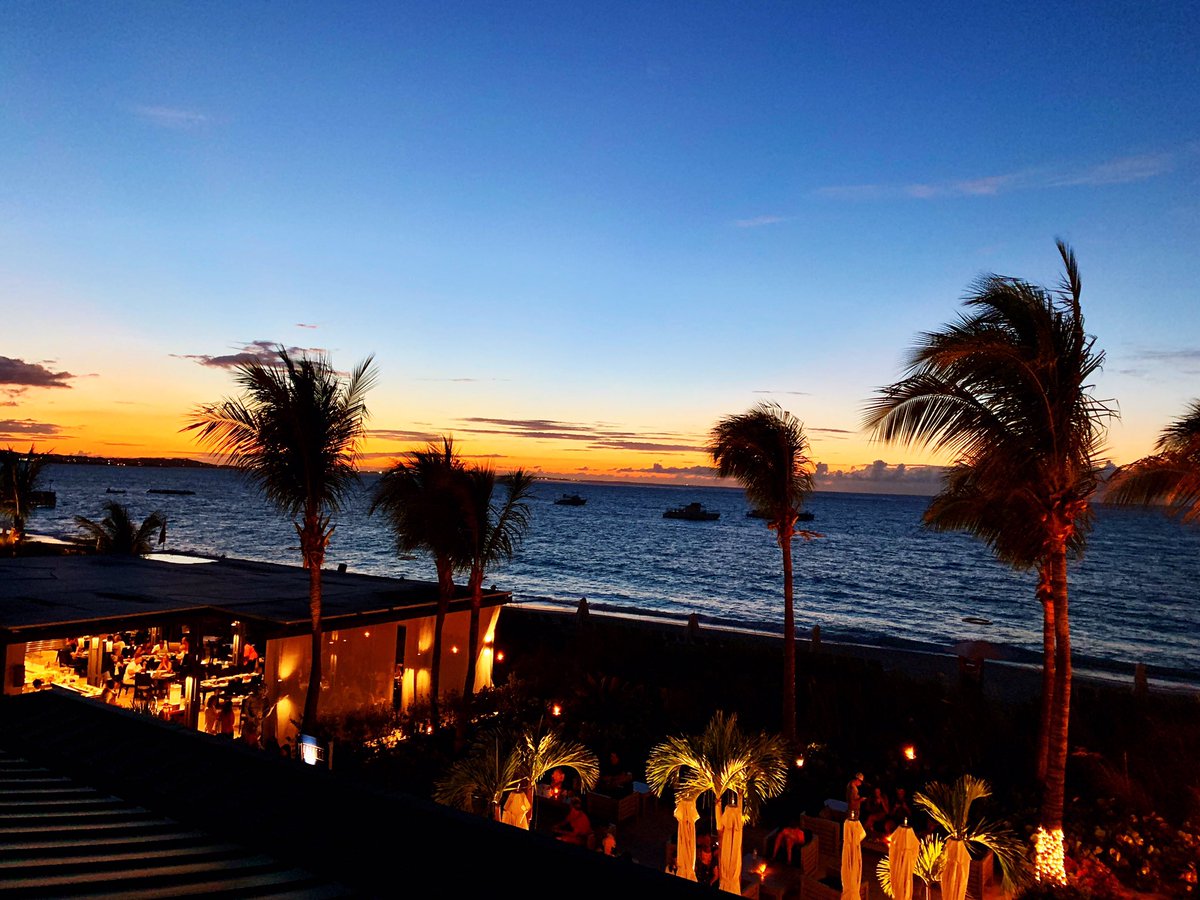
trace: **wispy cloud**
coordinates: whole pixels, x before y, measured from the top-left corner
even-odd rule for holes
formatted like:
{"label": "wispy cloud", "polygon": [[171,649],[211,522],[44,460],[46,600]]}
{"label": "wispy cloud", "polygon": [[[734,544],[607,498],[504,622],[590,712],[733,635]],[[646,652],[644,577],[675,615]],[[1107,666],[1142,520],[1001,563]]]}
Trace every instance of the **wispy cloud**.
{"label": "wispy cloud", "polygon": [[0,440],[22,440],[26,441],[65,437],[61,426],[53,423],[41,422],[30,419],[16,420],[10,419],[4,420],[0,419]]}
{"label": "wispy cloud", "polygon": [[499,378],[459,377],[425,377],[414,379],[418,381],[431,382],[466,383],[507,381],[510,379]]}
{"label": "wispy cloud", "polygon": [[397,429],[368,429],[366,433],[368,437],[380,440],[391,441],[429,443],[439,441],[440,435],[431,432]]}
{"label": "wispy cloud", "polygon": [[1135,361],[1143,365],[1120,371],[1124,374],[1136,377],[1149,375],[1151,370],[1160,371],[1166,367],[1178,373],[1191,375],[1200,374],[1200,348],[1158,349],[1147,348],[1135,351],[1129,355]]}
{"label": "wispy cloud", "polygon": [[66,371],[54,372],[43,363],[33,363],[14,358],[0,356],[0,384],[30,387],[48,387],[71,388],[66,380],[77,377]]}
{"label": "wispy cloud", "polygon": [[296,323],[296,327],[300,328],[309,329],[316,329],[319,327],[317,324],[305,323]]}
{"label": "wispy cloud", "polygon": [[1007,173],[978,177],[899,184],[862,184],[829,186],[817,189],[816,195],[837,199],[855,201],[993,196],[1016,191],[1086,186],[1102,186],[1139,182],[1157,177],[1173,170],[1177,163],[1177,153],[1156,153],[1122,157],[1100,163],[1034,167]]}
{"label": "wispy cloud", "polygon": [[[240,346],[235,353],[220,355],[196,354],[170,354],[174,358],[187,359],[192,360],[205,367],[222,368],[231,368],[250,363],[274,364],[278,361],[277,348],[282,345],[272,341],[256,340]],[[302,348],[293,346],[286,349],[290,356],[297,357],[306,355],[317,356],[325,354],[324,348]]]}
{"label": "wispy cloud", "polygon": [[141,118],[161,127],[177,130],[191,130],[204,126],[213,120],[209,115],[193,110],[162,106],[151,106],[142,105],[133,107],[133,112]]}
{"label": "wispy cloud", "polygon": [[460,430],[470,433],[517,437],[529,439],[583,442],[587,444],[587,449],[602,450],[626,450],[660,452],[698,452],[704,450],[694,436],[668,432],[641,432],[625,430],[610,425],[589,423],[573,423],[547,419],[506,419],[482,417],[469,417],[458,420],[468,424]]}
{"label": "wispy cloud", "polygon": [[756,217],[733,220],[732,225],[738,228],[753,228],[777,224],[788,221],[791,217],[776,215],[761,215]]}
{"label": "wispy cloud", "polygon": [[801,396],[811,396],[810,392],[790,390],[757,389],[752,391],[752,393],[759,394],[775,394]]}

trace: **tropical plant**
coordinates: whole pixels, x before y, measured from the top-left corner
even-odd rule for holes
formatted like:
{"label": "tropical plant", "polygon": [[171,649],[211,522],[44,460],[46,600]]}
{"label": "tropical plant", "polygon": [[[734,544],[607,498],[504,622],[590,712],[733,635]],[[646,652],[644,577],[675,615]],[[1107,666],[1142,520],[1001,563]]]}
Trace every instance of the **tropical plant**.
{"label": "tropical plant", "polygon": [[[1038,596],[1044,599],[1045,665],[1053,666],[1049,721],[1043,735],[1047,758],[1039,834],[1039,876],[1062,881],[1062,822],[1071,686],[1071,666],[1066,565],[1069,552],[1080,552],[1091,521],[1089,501],[1099,481],[1096,460],[1104,435],[1104,421],[1115,414],[1108,404],[1092,397],[1090,381],[1105,358],[1082,328],[1081,282],[1074,254],[1061,240],[1057,245],[1066,270],[1062,284],[1053,292],[1018,279],[989,275],[976,284],[963,302],[969,311],[942,331],[923,334],[910,356],[906,377],[886,388],[868,405],[864,422],[877,439],[910,445],[929,446],[955,455],[942,497],[964,490],[977,511],[992,506],[992,513],[962,516],[956,525],[987,541],[1000,558],[1022,565],[1034,560],[1040,574]],[[938,513],[935,500],[933,516],[947,528],[954,519],[949,513]]]}
{"label": "tropical plant", "polygon": [[[479,646],[479,628],[484,580],[488,569],[492,566],[512,559],[531,522],[531,511],[527,501],[532,494],[535,476],[520,469],[499,477],[488,467],[474,466],[467,471],[465,523],[467,528],[468,587],[471,603],[466,677],[463,694],[466,699],[473,696]],[[498,480],[504,489],[503,499],[498,501],[495,495]]]}
{"label": "tropical plant", "polygon": [[[945,842],[941,837],[935,835],[924,838],[920,841],[913,872],[925,885],[925,900],[931,900],[933,884],[938,881],[941,875]],[[877,878],[885,894],[890,897],[895,897],[891,881],[891,867],[889,854],[884,854],[877,865],[876,870]]]}
{"label": "tropical plant", "polygon": [[33,498],[41,472],[48,463],[49,454],[36,452],[32,446],[27,453],[22,454],[9,447],[0,451],[0,510],[11,519],[14,542],[24,539],[26,521],[35,509]]}
{"label": "tropical plant", "polygon": [[382,475],[374,491],[370,512],[383,511],[393,534],[398,552],[404,554],[419,550],[428,553],[434,562],[438,585],[438,596],[432,653],[429,703],[434,728],[440,725],[440,675],[445,617],[456,592],[454,576],[468,557],[464,515],[467,507],[467,471],[450,437],[443,437],[440,446],[432,442],[423,449],[410,452]]}
{"label": "tropical plant", "polygon": [[1009,894],[1027,880],[1026,859],[1020,839],[1007,826],[981,818],[971,819],[971,806],[977,801],[991,796],[991,787],[986,781],[964,774],[951,785],[934,781],[912,796],[915,806],[926,811],[937,826],[945,832],[947,843],[956,841],[968,846],[973,845],[980,851],[991,850],[1000,873],[1002,890]]}
{"label": "tropical plant", "polygon": [[652,748],[647,761],[647,784],[656,795],[663,796],[668,789],[673,789],[676,796],[694,800],[708,793],[717,802],[730,790],[736,794],[745,819],[751,823],[757,821],[765,801],[782,793],[786,785],[789,753],[787,743],[778,736],[765,733],[749,734],[740,729],[736,715],[718,711],[701,734],[669,737]]}
{"label": "tropical plant", "polygon": [[524,781],[533,786],[555,768],[569,768],[575,771],[584,790],[589,790],[596,784],[599,774],[599,761],[591,750],[576,742],[564,739],[559,731],[525,728],[520,730],[496,729],[481,734],[466,755],[451,766],[444,778],[436,783],[433,797],[437,802],[498,819],[505,793],[519,789]]}
{"label": "tropical plant", "polygon": [[104,506],[105,515],[99,522],[75,515],[74,521],[83,534],[80,540],[102,554],[143,556],[152,553],[155,542],[163,544],[166,538],[166,520],[162,511],[154,511],[145,518],[140,526],[135,524],[127,507],[115,501],[108,501]]}
{"label": "tropical plant", "polygon": [[344,378],[324,355],[292,357],[281,345],[270,362],[253,361],[237,366],[235,380],[244,394],[196,409],[184,430],[196,431],[197,439],[249,479],[277,509],[292,519],[299,541],[304,566],[308,570],[311,631],[311,661],[308,687],[300,726],[303,734],[313,734],[317,722],[322,672],[322,566],[335,525],[333,520],[357,480],[356,458],[368,415],[365,396],[377,377],[369,356]]}
{"label": "tropical plant", "polygon": [[1156,453],[1119,469],[1108,483],[1106,502],[1123,505],[1148,505],[1159,502],[1185,523],[1200,523],[1200,399],[1192,402],[1182,417],[1162,430],[1155,447]]}
{"label": "tropical plant", "polygon": [[729,416],[719,421],[711,430],[707,447],[721,478],[733,477],[741,484],[751,505],[765,513],[768,528],[774,530],[783,561],[784,599],[784,655],[782,729],[785,740],[794,743],[796,736],[796,680],[792,540],[796,535],[813,536],[811,532],[797,531],[796,525],[804,500],[813,488],[813,467],[808,455],[808,442],[801,423],[790,413],[773,403],[763,403],[746,413]]}

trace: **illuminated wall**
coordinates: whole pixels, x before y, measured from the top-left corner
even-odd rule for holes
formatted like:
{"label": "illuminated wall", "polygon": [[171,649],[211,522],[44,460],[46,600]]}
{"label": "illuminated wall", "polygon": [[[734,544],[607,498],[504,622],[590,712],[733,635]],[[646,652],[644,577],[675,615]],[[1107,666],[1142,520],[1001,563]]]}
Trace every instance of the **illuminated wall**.
{"label": "illuminated wall", "polygon": [[[405,671],[402,686],[401,709],[407,709],[415,703],[429,703],[431,680],[430,675],[435,618],[431,616],[406,623],[408,628],[405,652]],[[470,611],[448,613],[443,630],[443,654],[440,678],[440,691],[443,696],[453,693],[461,694],[466,675]],[[476,691],[492,684],[492,654],[490,638],[494,633],[501,607],[481,609],[479,631],[479,651],[475,682]]]}

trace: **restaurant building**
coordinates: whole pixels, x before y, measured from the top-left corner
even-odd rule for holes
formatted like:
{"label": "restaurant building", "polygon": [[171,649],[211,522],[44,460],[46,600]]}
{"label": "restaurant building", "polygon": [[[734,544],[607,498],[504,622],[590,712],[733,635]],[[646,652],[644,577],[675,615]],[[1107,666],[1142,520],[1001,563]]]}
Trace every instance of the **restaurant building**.
{"label": "restaurant building", "polygon": [[[249,727],[249,696],[261,707],[262,717],[256,724],[265,742],[294,740],[307,689],[311,655],[308,572],[299,567],[248,561],[160,554],[150,558],[79,555],[0,559],[0,647],[4,660],[4,694],[14,694],[47,684],[98,697],[116,681],[120,703],[151,705],[157,714],[212,731],[214,709],[238,706],[239,731]],[[429,701],[437,592],[437,583],[325,570],[322,575],[323,603],[322,716],[409,708]],[[451,601],[444,626],[439,688],[443,694],[461,692],[466,675],[471,603],[464,590]],[[493,637],[499,613],[512,594],[493,591],[484,594],[478,632],[475,690],[492,685]],[[125,685],[121,671],[135,656],[155,671],[138,676],[149,688]]]}

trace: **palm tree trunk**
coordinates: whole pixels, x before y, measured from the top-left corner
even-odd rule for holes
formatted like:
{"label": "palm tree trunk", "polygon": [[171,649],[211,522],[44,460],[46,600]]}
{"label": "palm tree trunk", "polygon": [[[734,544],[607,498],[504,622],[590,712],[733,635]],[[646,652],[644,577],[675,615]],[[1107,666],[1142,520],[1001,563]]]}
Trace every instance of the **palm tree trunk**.
{"label": "palm tree trunk", "polygon": [[1049,754],[1051,721],[1056,670],[1055,613],[1051,585],[1052,576],[1049,564],[1042,564],[1037,594],[1043,610],[1043,657],[1042,690],[1040,722],[1037,756],[1037,777],[1044,790],[1046,780]]}
{"label": "palm tree trunk", "polygon": [[795,637],[793,599],[792,526],[780,526],[778,537],[783,559],[784,583],[784,632],[783,636],[784,664],[783,683],[782,736],[790,744],[794,744],[796,737],[796,678]]}
{"label": "palm tree trunk", "polygon": [[430,680],[431,693],[430,698],[430,712],[432,724],[435,730],[440,727],[440,673],[442,657],[443,634],[446,614],[454,593],[453,572],[451,565],[446,560],[437,560],[436,565],[439,587],[432,653]]}
{"label": "palm tree trunk", "polygon": [[312,735],[318,719],[319,699],[322,677],[322,598],[321,573],[325,551],[319,547],[319,539],[308,529],[316,527],[307,523],[301,544],[306,544],[304,557],[309,573],[309,596],[311,627],[311,659],[308,685],[301,722],[301,734]]}
{"label": "palm tree trunk", "polygon": [[1048,763],[1041,812],[1041,826],[1049,832],[1062,827],[1065,785],[1065,770],[1068,753],[1068,735],[1072,672],[1068,615],[1068,593],[1065,542],[1053,549],[1051,557],[1052,573],[1051,591],[1053,603],[1055,645],[1055,672],[1049,740]]}
{"label": "palm tree trunk", "polygon": [[473,697],[477,666],[477,658],[479,650],[478,632],[481,615],[482,589],[482,582],[484,575],[482,569],[476,569],[470,573],[469,585],[471,601],[470,619],[468,641],[468,655],[464,689],[463,694],[464,700],[468,700]]}

